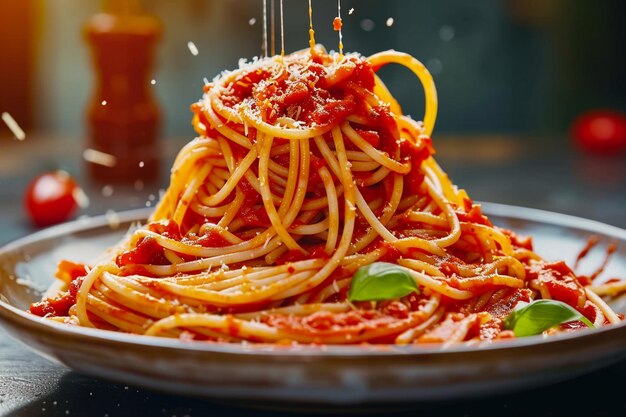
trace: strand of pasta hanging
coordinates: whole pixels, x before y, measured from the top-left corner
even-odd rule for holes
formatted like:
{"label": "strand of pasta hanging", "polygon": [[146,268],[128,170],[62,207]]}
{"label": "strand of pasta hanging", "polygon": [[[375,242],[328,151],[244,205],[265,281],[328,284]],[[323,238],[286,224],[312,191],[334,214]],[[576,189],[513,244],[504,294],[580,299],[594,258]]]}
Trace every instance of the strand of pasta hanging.
{"label": "strand of pasta hanging", "polygon": [[275,0],[271,0],[270,7],[270,11],[271,19],[270,17],[271,37],[271,56],[273,56],[276,54],[275,49]]}
{"label": "strand of pasta hanging", "polygon": [[343,58],[343,47],[344,49],[343,40],[342,29],[343,23],[341,15],[341,0],[337,0],[337,5],[338,13],[337,17],[333,20],[333,29],[338,32],[339,42],[338,41],[339,57],[340,59]]}
{"label": "strand of pasta hanging", "polygon": [[262,39],[263,45],[263,53],[264,57],[268,57],[268,38],[267,33],[268,29],[267,14],[267,0],[263,0],[262,7],[263,5],[263,24],[262,28],[263,30]]}
{"label": "strand of pasta hanging", "polygon": [[281,38],[281,56],[285,56],[284,28],[284,24],[283,5],[283,0],[280,0],[280,18]]}
{"label": "strand of pasta hanging", "polygon": [[312,53],[315,46],[315,32],[313,28],[313,21],[312,14],[313,16],[312,0],[308,0],[308,4],[309,24],[309,45],[311,52]]}

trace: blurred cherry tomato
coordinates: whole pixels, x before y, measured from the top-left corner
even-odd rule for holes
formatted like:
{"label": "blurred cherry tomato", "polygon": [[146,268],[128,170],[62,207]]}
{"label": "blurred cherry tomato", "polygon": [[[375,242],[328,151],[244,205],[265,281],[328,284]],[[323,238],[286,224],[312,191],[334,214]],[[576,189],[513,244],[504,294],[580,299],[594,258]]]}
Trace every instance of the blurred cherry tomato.
{"label": "blurred cherry tomato", "polygon": [[73,214],[77,206],[76,198],[76,193],[81,191],[75,182],[66,171],[55,171],[40,175],[33,180],[28,186],[24,200],[24,204],[29,215],[33,223],[40,227],[47,226],[65,221]]}
{"label": "blurred cherry tomato", "polygon": [[626,115],[615,111],[605,110],[603,111],[594,111],[586,113],[578,117],[574,122],[572,128],[572,136],[578,146],[587,152],[601,154],[614,154],[626,151]]}

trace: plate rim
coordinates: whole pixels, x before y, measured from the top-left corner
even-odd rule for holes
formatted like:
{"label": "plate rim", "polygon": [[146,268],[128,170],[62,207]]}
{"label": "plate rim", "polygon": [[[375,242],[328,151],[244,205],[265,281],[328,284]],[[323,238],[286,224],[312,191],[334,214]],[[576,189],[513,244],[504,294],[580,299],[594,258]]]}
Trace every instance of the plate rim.
{"label": "plate rim", "polygon": [[[608,332],[623,332],[626,336],[626,321],[598,329],[584,329],[576,332],[559,334],[547,337],[540,335],[496,342],[479,342],[471,344],[425,346],[420,345],[297,345],[210,343],[199,341],[188,341],[152,336],[139,335],[67,325],[41,319],[26,312],[0,299],[0,324],[5,325],[4,321],[10,321],[20,327],[28,326],[61,337],[77,338],[117,344],[129,344],[136,348],[145,347],[199,353],[207,353],[252,356],[265,355],[293,358],[306,356],[319,358],[378,357],[436,356],[455,354],[474,354],[491,351],[507,351],[566,342],[573,339],[586,340]],[[496,203],[479,202],[485,214],[528,221],[604,234],[626,242],[626,230],[597,221],[560,213],[537,209]],[[108,226],[107,215],[99,215],[76,220],[47,228],[14,240],[0,247],[0,262],[5,254],[38,241],[51,239],[72,233],[86,232]],[[143,222],[154,209],[143,208],[117,212],[120,224]]]}

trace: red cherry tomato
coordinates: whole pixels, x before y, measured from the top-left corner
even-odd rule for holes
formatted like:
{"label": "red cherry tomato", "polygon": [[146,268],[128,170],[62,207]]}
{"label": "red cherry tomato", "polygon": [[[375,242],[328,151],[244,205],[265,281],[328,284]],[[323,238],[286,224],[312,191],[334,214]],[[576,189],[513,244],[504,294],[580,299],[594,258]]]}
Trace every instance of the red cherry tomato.
{"label": "red cherry tomato", "polygon": [[40,227],[47,226],[65,221],[73,214],[77,207],[76,194],[80,189],[67,172],[63,171],[56,171],[43,174],[37,177],[29,184],[25,194],[24,203],[27,211],[33,223]]}
{"label": "red cherry tomato", "polygon": [[626,151],[626,115],[615,111],[605,110],[607,111],[594,111],[583,114],[575,120],[572,129],[572,136],[578,146],[587,152],[601,154],[614,154]]}

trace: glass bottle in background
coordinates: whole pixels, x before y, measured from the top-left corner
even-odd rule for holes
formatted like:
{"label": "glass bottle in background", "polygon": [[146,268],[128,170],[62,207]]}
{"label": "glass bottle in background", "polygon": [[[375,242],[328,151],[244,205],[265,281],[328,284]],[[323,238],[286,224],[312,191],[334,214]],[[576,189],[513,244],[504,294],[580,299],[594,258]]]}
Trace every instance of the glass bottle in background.
{"label": "glass bottle in background", "polygon": [[101,183],[123,183],[132,184],[138,181],[151,182],[157,179],[159,172],[159,153],[158,134],[161,117],[159,107],[152,93],[151,73],[155,55],[155,46],[162,33],[162,25],[156,17],[144,13],[138,0],[104,0],[103,12],[92,16],[86,23],[84,30],[85,37],[91,48],[96,82],[95,89],[87,110],[88,136],[87,147],[115,157],[91,158],[87,168],[91,178]]}

